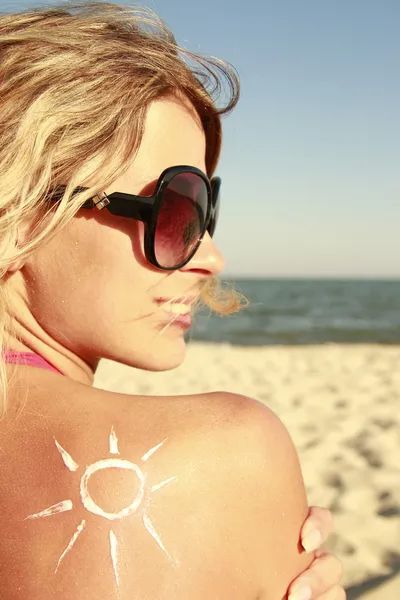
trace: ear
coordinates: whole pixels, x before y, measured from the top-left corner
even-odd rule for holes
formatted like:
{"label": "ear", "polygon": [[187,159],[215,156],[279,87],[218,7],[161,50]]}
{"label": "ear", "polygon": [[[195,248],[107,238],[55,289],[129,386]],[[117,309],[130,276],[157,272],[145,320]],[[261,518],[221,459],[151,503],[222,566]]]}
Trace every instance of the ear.
{"label": "ear", "polygon": [[24,265],[26,261],[26,259],[19,258],[21,259],[17,259],[10,264],[7,270],[7,273],[12,274],[20,270]]}

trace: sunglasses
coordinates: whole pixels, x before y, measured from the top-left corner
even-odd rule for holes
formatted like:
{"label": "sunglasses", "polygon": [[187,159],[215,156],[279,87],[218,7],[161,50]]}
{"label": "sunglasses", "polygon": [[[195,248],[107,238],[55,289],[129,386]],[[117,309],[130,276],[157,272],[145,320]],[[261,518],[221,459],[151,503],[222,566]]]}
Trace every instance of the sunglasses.
{"label": "sunglasses", "polygon": [[[221,179],[217,177],[210,180],[199,168],[188,166],[172,166],[163,171],[158,180],[153,194],[149,196],[135,195],[117,192],[108,195],[104,192],[86,201],[81,208],[88,209],[97,208],[101,210],[105,208],[114,215],[135,219],[143,222],[145,226],[144,249],[147,260],[158,269],[170,271],[181,268],[191,260],[197,251],[206,232],[212,237],[214,233],[219,212],[219,200]],[[63,196],[66,186],[58,184],[51,194],[48,200],[59,201]],[[78,187],[74,190],[73,195],[89,188]]]}

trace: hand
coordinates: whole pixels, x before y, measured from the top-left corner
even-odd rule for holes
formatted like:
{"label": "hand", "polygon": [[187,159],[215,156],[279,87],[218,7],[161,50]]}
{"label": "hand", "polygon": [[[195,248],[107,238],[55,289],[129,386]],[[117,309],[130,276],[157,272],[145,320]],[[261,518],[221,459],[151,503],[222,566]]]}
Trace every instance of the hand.
{"label": "hand", "polygon": [[309,568],[291,583],[288,590],[288,600],[346,600],[346,594],[340,583],[342,576],[342,566],[339,560],[332,555],[325,553],[320,547],[333,531],[333,516],[328,509],[317,507],[311,507],[306,520],[302,527],[300,536],[302,545],[307,552],[315,551],[315,557]]}

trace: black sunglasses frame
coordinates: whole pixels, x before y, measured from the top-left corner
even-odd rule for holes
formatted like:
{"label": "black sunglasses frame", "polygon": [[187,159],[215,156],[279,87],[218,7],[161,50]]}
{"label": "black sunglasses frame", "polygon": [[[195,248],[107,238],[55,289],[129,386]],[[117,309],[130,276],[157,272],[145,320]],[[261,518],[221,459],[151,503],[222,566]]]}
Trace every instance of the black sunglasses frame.
{"label": "black sunglasses frame", "polygon": [[[222,180],[217,176],[210,180],[200,169],[190,166],[182,165],[170,167],[164,170],[158,179],[154,193],[150,196],[133,195],[121,192],[114,192],[108,195],[104,192],[86,201],[81,208],[86,209],[96,208],[100,210],[105,208],[114,215],[141,221],[145,224],[144,250],[147,260],[158,269],[168,271],[178,270],[187,264],[193,257],[197,251],[203,239],[206,232],[212,237],[215,231],[219,210],[219,194]],[[158,218],[162,204],[164,192],[173,178],[181,173],[192,173],[200,177],[206,185],[208,198],[206,216],[203,229],[195,246],[187,258],[178,265],[171,267],[166,267],[159,264],[155,254],[155,237]],[[60,201],[65,190],[66,185],[58,185],[49,196],[50,201]],[[74,190],[73,195],[84,191],[89,188],[78,187]]]}

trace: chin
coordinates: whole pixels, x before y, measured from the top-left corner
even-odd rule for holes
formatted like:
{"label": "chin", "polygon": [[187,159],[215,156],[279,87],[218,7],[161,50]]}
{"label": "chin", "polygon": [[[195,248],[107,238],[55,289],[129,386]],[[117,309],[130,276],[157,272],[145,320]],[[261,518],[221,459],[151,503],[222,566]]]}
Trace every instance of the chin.
{"label": "chin", "polygon": [[150,350],[146,352],[136,353],[130,356],[127,355],[114,360],[139,369],[156,372],[172,370],[180,366],[183,362],[186,356],[186,342],[182,339],[161,343],[159,339],[153,350]]}

